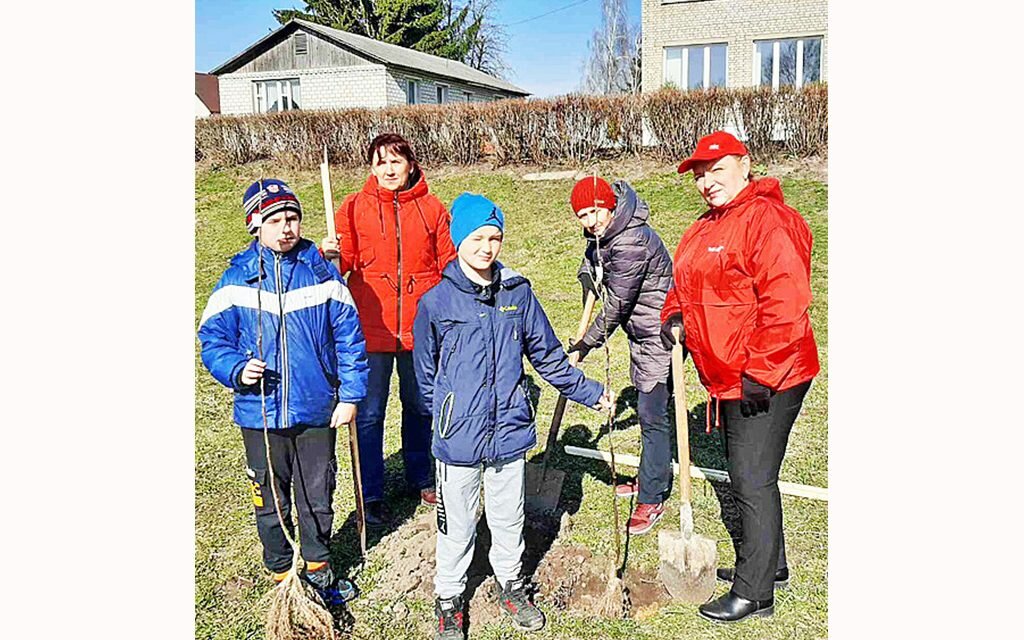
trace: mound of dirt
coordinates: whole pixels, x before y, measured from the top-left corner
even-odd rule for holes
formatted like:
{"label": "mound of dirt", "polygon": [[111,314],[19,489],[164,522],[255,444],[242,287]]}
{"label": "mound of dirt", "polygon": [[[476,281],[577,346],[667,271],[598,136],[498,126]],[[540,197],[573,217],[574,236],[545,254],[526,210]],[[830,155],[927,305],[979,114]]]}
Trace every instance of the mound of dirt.
{"label": "mound of dirt", "polygon": [[[560,521],[535,518],[528,519],[525,529],[524,573],[532,575],[537,589],[535,600],[543,609],[565,611],[585,616],[620,618],[649,616],[671,598],[654,573],[648,574],[632,570],[628,571],[624,583],[614,576],[611,558],[595,558],[586,546],[561,544],[572,525],[569,513],[563,513]],[[393,601],[407,597],[432,601],[434,588],[436,527],[433,512],[424,512],[410,519],[398,529],[385,537],[370,551],[371,560],[384,563],[377,585],[365,595],[366,599]],[[467,625],[486,625],[500,620],[503,615],[497,603],[497,589],[487,558],[490,540],[484,515],[479,523],[474,557],[468,572],[466,596],[468,600]],[[423,620],[424,628],[432,627],[434,620]]]}

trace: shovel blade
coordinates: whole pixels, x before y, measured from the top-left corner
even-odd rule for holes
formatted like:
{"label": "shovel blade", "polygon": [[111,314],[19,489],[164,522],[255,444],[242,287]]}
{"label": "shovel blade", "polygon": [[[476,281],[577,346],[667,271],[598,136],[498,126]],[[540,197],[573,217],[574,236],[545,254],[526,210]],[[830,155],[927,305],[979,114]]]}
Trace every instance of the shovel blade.
{"label": "shovel blade", "polygon": [[674,600],[692,603],[703,603],[708,601],[714,593],[716,585],[717,549],[714,541],[699,535],[685,536],[680,532],[664,530],[659,532],[659,577]]}
{"label": "shovel blade", "polygon": [[542,463],[527,463],[525,467],[525,509],[527,513],[534,515],[553,514],[557,509],[565,477],[565,472],[548,466],[545,474]]}

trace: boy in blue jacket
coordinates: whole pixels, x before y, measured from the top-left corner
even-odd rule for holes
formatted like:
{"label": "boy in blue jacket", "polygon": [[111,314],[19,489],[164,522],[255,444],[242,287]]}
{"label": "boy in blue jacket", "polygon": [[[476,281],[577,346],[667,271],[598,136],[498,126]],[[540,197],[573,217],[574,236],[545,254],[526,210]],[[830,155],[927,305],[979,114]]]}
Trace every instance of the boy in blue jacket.
{"label": "boy in blue jacket", "polygon": [[[301,207],[295,194],[281,180],[265,179],[250,185],[243,198],[247,229],[258,238],[234,257],[209,298],[197,332],[202,345],[201,360],[216,380],[234,390],[234,422],[239,425],[247,459],[247,469],[264,563],[278,582],[284,578],[292,563],[292,551],[279,522],[269,481],[263,430],[262,381],[274,478],[282,513],[292,536],[291,491],[294,482],[302,555],[307,564],[306,576],[332,609],[354,595],[351,582],[334,579],[328,546],[333,522],[332,500],[336,479],[335,440],[337,427],[354,420],[356,404],[366,396],[368,369],[364,340],[353,300],[338,270],[323,258],[313,242],[301,238]],[[257,351],[258,324],[262,323],[262,354]]]}
{"label": "boy in blue jacket", "polygon": [[498,207],[483,196],[463,192],[451,205],[451,235],[459,257],[444,269],[442,281],[421,298],[414,324],[414,360],[418,384],[433,417],[432,452],[436,459],[437,527],[435,590],[438,640],[463,640],[463,593],[474,547],[481,480],[492,541],[489,557],[501,594],[498,602],[520,630],[535,631],[544,627],[544,615],[529,599],[526,579],[520,575],[523,549],[525,453],[536,445],[536,431],[523,368],[523,355],[546,381],[571,400],[604,411],[612,407],[608,391],[572,366],[526,278],[496,261],[503,242],[504,215]]}

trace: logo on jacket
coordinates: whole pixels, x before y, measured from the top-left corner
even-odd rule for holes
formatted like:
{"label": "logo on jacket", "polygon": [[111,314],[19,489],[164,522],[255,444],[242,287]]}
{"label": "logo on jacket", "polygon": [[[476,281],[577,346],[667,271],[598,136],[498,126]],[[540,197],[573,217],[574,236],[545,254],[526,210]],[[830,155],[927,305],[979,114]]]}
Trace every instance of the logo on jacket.
{"label": "logo on jacket", "polygon": [[716,247],[708,247],[708,252],[711,252],[716,253],[721,252],[724,248],[724,246],[720,245]]}
{"label": "logo on jacket", "polygon": [[518,309],[517,305],[510,305],[508,306],[501,306],[499,307],[499,311],[504,312],[510,311],[514,311]]}

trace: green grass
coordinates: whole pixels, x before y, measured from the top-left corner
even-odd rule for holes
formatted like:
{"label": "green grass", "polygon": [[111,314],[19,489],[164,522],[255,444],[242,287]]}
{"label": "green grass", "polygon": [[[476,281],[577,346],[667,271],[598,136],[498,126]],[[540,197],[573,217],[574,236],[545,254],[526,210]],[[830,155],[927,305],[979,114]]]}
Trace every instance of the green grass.
{"label": "green grass", "polygon": [[[244,455],[238,430],[231,422],[231,393],[213,380],[200,363],[196,344],[196,636],[203,638],[262,638],[262,612],[257,601],[270,585],[263,566],[244,474]],[[597,620],[549,612],[549,625],[536,638],[773,638],[819,638],[827,636],[827,504],[800,498],[783,497],[788,555],[793,576],[789,590],[777,593],[775,618],[717,627],[698,618],[695,605],[671,605],[644,621]],[[501,261],[527,275],[558,334],[567,337],[576,329],[580,311],[580,292],[574,276],[584,243],[567,207],[571,181],[524,182],[509,174],[471,169],[431,181],[431,190],[447,203],[464,190],[484,193],[503,208],[508,226]],[[248,241],[239,205],[244,188],[261,173],[288,181],[307,208],[302,234],[319,242],[325,229],[318,172],[252,166],[218,171],[196,171],[196,324],[207,298],[230,257]],[[814,234],[812,323],[817,338],[822,367],[791,434],[782,480],[827,487],[827,185],[811,180],[787,179],[782,182],[786,199],[805,216]],[[569,542],[584,544],[598,554],[614,554],[609,509],[609,473],[605,464],[562,455],[553,460],[568,473],[562,500],[579,504]],[[672,253],[683,231],[704,209],[691,181],[665,171],[634,182],[637,192],[652,206],[652,224]],[[432,614],[429,602],[409,602],[410,618],[398,622],[385,610],[361,600],[355,607],[357,638],[420,638],[416,623]],[[704,394],[691,364],[687,364],[691,449],[696,465],[725,469],[719,434],[704,435]],[[694,503],[697,531],[717,539],[721,566],[731,566],[734,556],[713,485],[695,480]],[[354,507],[346,455],[339,455],[341,474],[335,499],[337,533],[332,550],[340,565],[350,565],[357,554],[351,519]],[[416,502],[400,497],[399,408],[395,378],[387,416],[385,444],[389,477],[387,486],[400,513],[412,513]],[[596,413],[570,403],[563,424],[563,442],[608,450],[609,443]],[[616,451],[639,454],[639,431],[635,415],[635,394],[624,393],[613,437]],[[628,349],[620,332],[611,339],[613,389],[618,393],[629,387]],[[629,550],[629,569],[656,567],[658,559],[656,535],[632,538]],[[539,439],[543,443],[556,397],[554,391],[533,374],[541,389],[538,410]],[[334,202],[362,185],[364,174],[333,170]],[[473,629],[473,638],[512,638],[521,636],[505,624]],[[582,366],[587,375],[603,381],[603,353],[594,351]],[[376,573],[387,568],[371,564],[359,579],[363,589],[372,589]],[[663,527],[678,521],[678,502],[673,494]],[[620,519],[628,518],[627,505],[621,504]]]}

